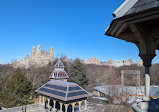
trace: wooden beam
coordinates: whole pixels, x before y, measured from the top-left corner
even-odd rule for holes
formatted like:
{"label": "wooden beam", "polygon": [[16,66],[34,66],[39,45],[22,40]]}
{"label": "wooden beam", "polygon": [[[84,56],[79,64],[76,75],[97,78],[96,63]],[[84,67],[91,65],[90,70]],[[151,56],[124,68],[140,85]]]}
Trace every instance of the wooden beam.
{"label": "wooden beam", "polygon": [[147,47],[148,49],[147,45],[148,47],[147,38],[148,33],[146,32],[148,32],[146,28],[146,26],[139,24],[130,24],[130,26],[129,24],[130,28],[134,34],[134,35],[137,39],[139,42],[140,43],[136,44],[138,46],[140,54],[147,54],[148,52],[148,51]]}
{"label": "wooden beam", "polygon": [[154,38],[159,38],[159,28],[154,28],[150,29],[150,36]]}
{"label": "wooden beam", "polygon": [[134,34],[135,33],[125,33],[118,35],[118,38],[126,41],[129,42],[135,43],[137,40],[137,39]]}
{"label": "wooden beam", "polygon": [[159,28],[151,28],[150,30],[151,44],[151,51],[155,52],[155,51],[157,48],[159,44]]}

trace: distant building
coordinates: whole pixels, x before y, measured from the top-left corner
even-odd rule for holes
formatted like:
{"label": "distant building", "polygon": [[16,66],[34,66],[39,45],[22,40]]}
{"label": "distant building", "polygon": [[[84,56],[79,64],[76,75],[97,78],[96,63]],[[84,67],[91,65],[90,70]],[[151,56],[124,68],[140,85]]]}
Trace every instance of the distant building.
{"label": "distant building", "polygon": [[122,62],[118,60],[115,60],[112,62],[114,67],[119,67],[124,65],[123,62]]}
{"label": "distant building", "polygon": [[137,61],[137,66],[143,66],[143,60],[141,59],[138,63]]}
{"label": "distant building", "polygon": [[100,61],[99,63],[99,59],[96,58],[96,56],[92,57],[94,58],[90,58],[84,61],[83,62],[83,63],[88,64],[93,64],[102,65],[106,65],[110,67],[114,67],[112,66],[117,67],[118,67],[126,65],[128,66],[132,64],[133,64],[133,62],[131,58],[128,60],[118,61],[120,60],[114,60],[113,62],[110,58],[108,62],[102,62]]}
{"label": "distant building", "polygon": [[109,68],[113,68],[113,63],[105,62],[101,62],[97,65],[105,65],[111,67]]}
{"label": "distant building", "polygon": [[126,65],[127,66],[129,66],[133,64],[133,62],[131,58],[129,60],[125,60],[121,61],[117,60],[112,61],[114,67],[118,67]]}
{"label": "distant building", "polygon": [[12,63],[13,67],[18,68],[18,67],[22,67],[27,68],[33,66],[39,67],[48,65],[48,64],[53,62],[55,60],[54,58],[54,54],[53,47],[50,48],[50,51],[45,51],[41,50],[41,46],[39,45],[38,44],[37,49],[36,51],[34,46],[33,45],[31,53],[31,57],[28,56],[30,55],[26,55],[26,58],[23,60],[15,61]]}
{"label": "distant building", "polygon": [[108,62],[109,63],[113,63],[113,62],[110,58]]}
{"label": "distant building", "polygon": [[90,58],[84,61],[84,63],[89,64],[99,64],[100,62],[98,61],[100,60],[95,57],[97,56],[92,57],[94,58]]}

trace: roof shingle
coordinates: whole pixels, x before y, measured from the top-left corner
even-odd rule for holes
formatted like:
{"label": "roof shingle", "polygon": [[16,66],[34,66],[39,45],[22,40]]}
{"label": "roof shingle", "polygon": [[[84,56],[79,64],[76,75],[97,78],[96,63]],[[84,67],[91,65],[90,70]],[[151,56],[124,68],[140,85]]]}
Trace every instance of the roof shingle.
{"label": "roof shingle", "polygon": [[50,81],[48,82],[38,89],[35,91],[38,92],[40,94],[50,97],[64,101],[76,100],[78,99],[85,98],[89,96],[91,96],[91,94],[89,93],[81,87],[75,83],[70,82],[66,82],[57,80],[53,81]]}
{"label": "roof shingle", "polygon": [[128,15],[141,12],[147,10],[154,8],[159,7],[159,1],[157,0],[138,0],[127,12],[127,13],[123,16]]}

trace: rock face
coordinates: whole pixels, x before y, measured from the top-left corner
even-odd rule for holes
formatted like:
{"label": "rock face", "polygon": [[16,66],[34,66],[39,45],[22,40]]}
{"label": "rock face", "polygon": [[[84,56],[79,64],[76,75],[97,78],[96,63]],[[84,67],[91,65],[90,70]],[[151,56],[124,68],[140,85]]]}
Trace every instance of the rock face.
{"label": "rock face", "polygon": [[30,55],[26,55],[26,58],[24,60],[14,61],[12,64],[14,68],[19,68],[17,67],[24,68],[28,68],[32,66],[39,67],[45,66],[49,64],[50,63],[51,63],[55,60],[54,55],[53,47],[50,48],[50,51],[45,51],[41,50],[41,46],[39,45],[38,44],[37,49],[36,51],[34,46],[33,45],[31,53],[31,57],[28,56]]}

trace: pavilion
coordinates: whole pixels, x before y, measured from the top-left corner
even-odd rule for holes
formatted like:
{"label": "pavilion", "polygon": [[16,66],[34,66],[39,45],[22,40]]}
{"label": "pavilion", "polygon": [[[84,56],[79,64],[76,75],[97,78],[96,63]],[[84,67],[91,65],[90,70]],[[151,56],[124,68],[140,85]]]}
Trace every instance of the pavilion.
{"label": "pavilion", "polygon": [[77,84],[72,82],[67,82],[68,76],[66,72],[64,70],[64,66],[60,59],[54,66],[55,69],[50,76],[51,81],[49,81],[45,84],[36,90],[36,92],[40,94],[39,99],[39,103],[42,103],[44,106],[46,103],[46,101],[50,103],[47,103],[48,107],[50,110],[51,111],[60,110],[60,112],[64,111],[65,112],[71,111],[74,112],[75,106],[77,104],[79,108],[79,110],[81,110],[81,106],[83,102],[84,104],[84,110],[87,110],[87,97],[88,97],[92,95],[89,93]]}
{"label": "pavilion", "polygon": [[54,64],[54,69],[50,76],[49,77],[52,81],[55,80],[59,80],[68,82],[67,81],[67,80],[69,77],[64,69],[65,66],[63,64],[60,59],[59,59],[55,65]]}
{"label": "pavilion", "polygon": [[149,69],[151,66],[152,59],[156,56],[156,52],[155,54],[156,49],[159,50],[159,0],[125,0],[125,1],[113,14],[114,18],[111,23],[109,27],[105,30],[105,35],[111,36],[114,37],[130,42],[134,43],[138,48],[139,50],[139,55],[143,61],[143,64],[145,68],[145,96],[142,102],[132,105],[133,110],[137,112],[159,112],[159,101],[150,98],[150,76]]}

